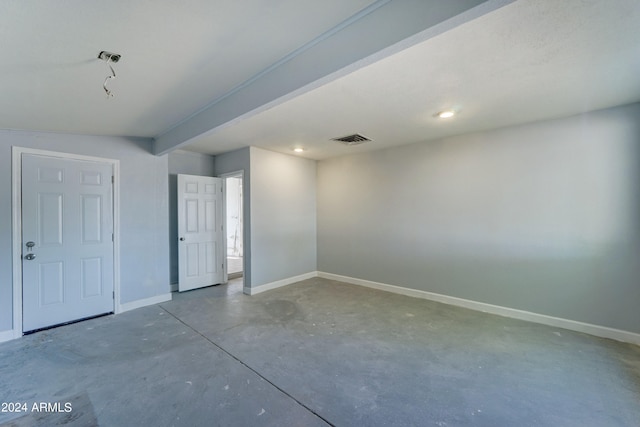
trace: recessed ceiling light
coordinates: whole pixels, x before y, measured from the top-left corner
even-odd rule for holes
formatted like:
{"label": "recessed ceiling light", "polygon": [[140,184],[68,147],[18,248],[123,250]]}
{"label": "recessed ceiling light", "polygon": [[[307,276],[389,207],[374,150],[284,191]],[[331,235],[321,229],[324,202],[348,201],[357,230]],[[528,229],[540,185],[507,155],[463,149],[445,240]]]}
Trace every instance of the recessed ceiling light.
{"label": "recessed ceiling light", "polygon": [[297,147],[292,150],[297,153],[301,153],[305,151],[305,149],[300,147]]}
{"label": "recessed ceiling light", "polygon": [[444,119],[453,117],[456,113],[454,110],[443,110],[445,111],[438,112],[435,116],[438,118]]}

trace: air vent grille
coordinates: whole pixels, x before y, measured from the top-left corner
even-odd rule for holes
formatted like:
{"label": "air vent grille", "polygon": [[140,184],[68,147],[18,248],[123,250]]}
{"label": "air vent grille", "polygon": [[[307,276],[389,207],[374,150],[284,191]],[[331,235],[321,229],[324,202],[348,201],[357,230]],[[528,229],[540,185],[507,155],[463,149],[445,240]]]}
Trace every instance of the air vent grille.
{"label": "air vent grille", "polygon": [[350,146],[356,145],[372,141],[372,140],[360,134],[351,134],[353,135],[342,136],[344,137],[332,138],[331,140],[345,145]]}

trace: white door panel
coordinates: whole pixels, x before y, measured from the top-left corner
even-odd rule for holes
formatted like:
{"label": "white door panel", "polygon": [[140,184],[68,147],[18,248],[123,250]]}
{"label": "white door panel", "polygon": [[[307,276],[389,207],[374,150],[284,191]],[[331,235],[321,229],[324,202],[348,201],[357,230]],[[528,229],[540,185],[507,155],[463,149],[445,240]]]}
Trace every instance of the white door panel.
{"label": "white door panel", "polygon": [[220,283],[223,281],[223,252],[222,247],[223,239],[222,204],[222,179],[218,178],[188,175],[178,175],[178,218],[179,292]]}
{"label": "white door panel", "polygon": [[112,169],[111,164],[23,154],[22,161],[23,314],[23,328],[25,332],[114,311],[113,244],[112,238],[113,228]]}

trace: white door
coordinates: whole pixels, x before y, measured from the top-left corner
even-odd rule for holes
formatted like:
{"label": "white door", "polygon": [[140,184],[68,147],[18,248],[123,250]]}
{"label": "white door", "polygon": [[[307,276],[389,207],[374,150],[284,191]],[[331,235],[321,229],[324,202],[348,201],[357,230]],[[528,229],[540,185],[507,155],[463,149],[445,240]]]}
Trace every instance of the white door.
{"label": "white door", "polygon": [[188,175],[177,175],[178,185],[178,229],[179,281],[178,288],[179,292],[212,285],[222,283],[224,279],[223,274],[223,233],[222,208],[223,204],[222,191],[222,179],[209,177]]}
{"label": "white door", "polygon": [[107,313],[114,312],[113,243],[113,227],[112,164],[24,154],[22,159],[22,244],[23,290],[23,331],[27,332],[46,327]]}

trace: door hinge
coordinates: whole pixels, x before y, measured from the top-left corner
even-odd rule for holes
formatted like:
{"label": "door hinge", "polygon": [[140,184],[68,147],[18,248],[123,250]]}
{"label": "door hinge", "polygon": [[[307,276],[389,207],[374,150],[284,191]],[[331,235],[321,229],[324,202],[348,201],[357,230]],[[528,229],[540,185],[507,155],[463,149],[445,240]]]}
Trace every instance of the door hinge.
{"label": "door hinge", "polygon": [[112,298],[115,299],[115,291],[113,291],[112,294]]}
{"label": "door hinge", "polygon": [[114,183],[115,181],[115,179],[113,175],[111,178],[111,182]]}
{"label": "door hinge", "polygon": [[112,233],[112,242],[114,242],[114,233]]}

